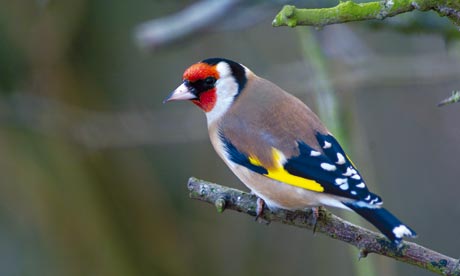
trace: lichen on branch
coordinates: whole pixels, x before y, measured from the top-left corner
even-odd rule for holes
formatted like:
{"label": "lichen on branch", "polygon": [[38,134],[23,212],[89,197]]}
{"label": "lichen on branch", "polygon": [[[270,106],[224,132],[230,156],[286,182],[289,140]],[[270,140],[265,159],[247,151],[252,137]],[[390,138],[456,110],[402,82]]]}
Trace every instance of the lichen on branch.
{"label": "lichen on branch", "polygon": [[[453,258],[447,256],[412,242],[403,241],[398,248],[381,234],[371,231],[346,221],[334,215],[322,207],[319,210],[319,214],[316,224],[312,218],[312,211],[289,211],[280,209],[275,211],[265,208],[261,214],[260,218],[268,222],[277,222],[302,228],[311,229],[315,228],[316,232],[324,234],[334,239],[340,240],[356,247],[360,250],[360,257],[365,257],[368,253],[373,253],[389,257],[399,261],[417,266],[441,275],[460,275],[459,261]],[[256,196],[231,188],[197,179],[193,177],[188,180],[188,188],[191,198],[209,203],[215,206],[218,212],[222,212],[227,209],[247,214],[254,217],[256,216],[257,200]]]}
{"label": "lichen on branch", "polygon": [[455,25],[460,26],[460,0],[401,0],[385,0],[363,3],[355,3],[351,1],[341,2],[336,7],[313,9],[301,9],[291,5],[286,5],[276,16],[272,23],[274,27],[283,26],[294,27],[300,25],[321,27],[327,25],[356,21],[371,20],[376,19],[380,20],[413,10],[426,11],[432,10],[437,12],[441,16],[447,16]]}

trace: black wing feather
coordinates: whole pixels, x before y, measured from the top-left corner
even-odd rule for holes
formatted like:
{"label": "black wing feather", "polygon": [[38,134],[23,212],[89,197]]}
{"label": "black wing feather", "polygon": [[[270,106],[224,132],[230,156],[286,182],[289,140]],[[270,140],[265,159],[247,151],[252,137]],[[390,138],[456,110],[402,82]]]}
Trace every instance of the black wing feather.
{"label": "black wing feather", "polygon": [[[381,198],[368,190],[361,176],[349,159],[338,142],[332,135],[328,135],[317,133],[316,137],[324,153],[316,156],[312,156],[314,149],[302,141],[298,141],[298,145],[300,154],[287,160],[284,166],[287,171],[292,174],[297,176],[315,180],[323,186],[326,192],[332,194],[365,202],[371,204],[382,204]],[[320,165],[324,163],[335,166],[336,170],[326,170]],[[340,154],[343,159],[339,158]]]}
{"label": "black wing feather", "polygon": [[[290,174],[318,182],[324,188],[324,192],[342,197],[349,198],[359,201],[363,201],[372,205],[382,203],[381,198],[374,194],[369,192],[360,175],[354,167],[335,138],[331,135],[326,135],[317,133],[316,137],[320,145],[323,149],[323,153],[318,152],[303,141],[298,141],[299,155],[289,158],[284,164],[284,169]],[[223,143],[226,152],[230,160],[235,163],[245,167],[259,174],[266,175],[268,171],[262,166],[251,163],[248,155],[239,151],[224,135],[220,134],[220,138]],[[324,168],[324,164],[334,166],[334,170],[328,170]],[[339,159],[338,154],[342,155],[343,159]]]}

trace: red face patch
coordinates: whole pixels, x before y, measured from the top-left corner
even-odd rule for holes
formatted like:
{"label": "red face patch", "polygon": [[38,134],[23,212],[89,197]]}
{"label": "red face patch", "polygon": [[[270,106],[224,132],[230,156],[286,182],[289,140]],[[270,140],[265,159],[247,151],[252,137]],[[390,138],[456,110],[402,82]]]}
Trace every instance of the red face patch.
{"label": "red face patch", "polygon": [[214,107],[216,103],[217,100],[216,87],[205,92],[203,92],[199,95],[199,99],[192,100],[192,102],[206,112],[207,112],[211,111]]}
{"label": "red face patch", "polygon": [[204,63],[200,62],[191,66],[184,72],[183,77],[184,80],[188,80],[190,82],[194,82],[198,80],[203,80],[208,77],[213,77],[217,79],[219,78],[219,75],[216,68],[216,65],[211,65]]}
{"label": "red face patch", "polygon": [[[183,79],[191,83],[198,82],[196,81],[204,80],[209,77],[214,77],[212,78],[219,79],[219,75],[215,65],[210,65],[206,63],[201,63],[201,62],[191,66],[185,71],[183,75]],[[198,94],[198,98],[191,101],[207,113],[212,110],[216,104],[217,98],[216,88],[213,88],[206,91],[202,91]]]}

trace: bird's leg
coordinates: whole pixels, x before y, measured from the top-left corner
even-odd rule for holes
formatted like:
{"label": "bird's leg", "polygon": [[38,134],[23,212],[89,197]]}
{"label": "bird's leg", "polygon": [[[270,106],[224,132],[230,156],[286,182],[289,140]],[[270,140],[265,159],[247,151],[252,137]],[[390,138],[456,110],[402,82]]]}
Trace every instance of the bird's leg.
{"label": "bird's leg", "polygon": [[309,219],[311,218],[313,225],[313,234],[317,233],[316,232],[317,223],[319,218],[319,213],[321,206],[317,206],[319,207],[312,207],[311,210],[311,214],[309,218]]}
{"label": "bird's leg", "polygon": [[255,220],[257,221],[261,216],[263,212],[265,204],[264,200],[261,198],[257,197],[256,208],[256,216]]}

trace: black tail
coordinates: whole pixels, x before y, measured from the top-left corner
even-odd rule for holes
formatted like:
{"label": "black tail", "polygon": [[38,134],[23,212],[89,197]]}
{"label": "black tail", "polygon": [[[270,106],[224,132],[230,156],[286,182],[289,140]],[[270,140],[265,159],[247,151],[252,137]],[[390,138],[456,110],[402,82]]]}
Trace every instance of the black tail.
{"label": "black tail", "polygon": [[411,237],[415,237],[416,233],[410,228],[404,224],[398,219],[388,211],[384,208],[377,207],[371,206],[363,202],[353,203],[343,203],[348,207],[357,213],[368,221],[372,224],[383,233],[386,237],[390,239],[393,243],[398,244],[404,236]]}

